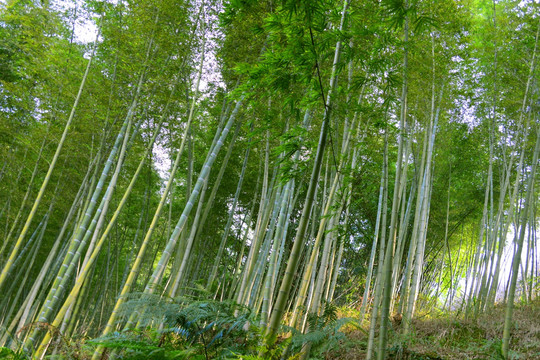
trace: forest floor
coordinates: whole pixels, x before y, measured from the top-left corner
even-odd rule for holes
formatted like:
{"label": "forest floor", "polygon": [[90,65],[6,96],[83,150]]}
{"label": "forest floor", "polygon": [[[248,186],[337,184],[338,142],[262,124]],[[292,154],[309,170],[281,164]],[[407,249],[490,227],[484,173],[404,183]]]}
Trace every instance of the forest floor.
{"label": "forest floor", "polygon": [[[505,308],[502,304],[479,315],[477,319],[469,318],[457,318],[452,314],[437,313],[433,310],[417,316],[413,323],[411,334],[406,339],[399,332],[399,327],[394,324],[389,342],[389,359],[396,360],[443,360],[466,359],[503,359],[501,353],[501,343],[505,312]],[[513,314],[514,324],[509,355],[510,359],[522,359],[540,360],[540,301],[537,300],[527,305],[516,306]],[[346,338],[340,345],[339,350],[333,351],[326,354],[326,359],[364,359],[367,346],[367,329],[349,329],[345,328]]]}

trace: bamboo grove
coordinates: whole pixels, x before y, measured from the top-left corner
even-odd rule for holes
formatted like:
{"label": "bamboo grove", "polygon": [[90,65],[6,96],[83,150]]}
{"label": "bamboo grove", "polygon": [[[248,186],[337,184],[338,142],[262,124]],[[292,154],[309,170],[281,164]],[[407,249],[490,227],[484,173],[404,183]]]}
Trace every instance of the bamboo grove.
{"label": "bamboo grove", "polygon": [[[358,323],[368,330],[367,358],[385,359],[391,316],[402,316],[401,334],[414,332],[414,318],[423,308],[434,307],[472,319],[500,303],[507,304],[501,352],[506,359],[511,350],[513,305],[537,298],[540,287],[537,228],[539,191],[536,185],[540,147],[539,33],[540,9],[536,1],[484,0],[283,0],[245,1],[187,0],[51,1],[9,0],[0,5],[0,346],[19,350],[37,360],[56,353],[56,338],[95,338],[147,328],[164,328],[159,320],[146,321],[150,306],[127,307],[135,298],[155,298],[164,303],[187,297],[234,303],[252,310],[264,335],[258,356],[264,358],[292,330],[309,333],[312,316],[320,316],[330,303],[358,308]],[[114,352],[96,345],[91,359],[114,358]],[[311,344],[307,340],[300,350],[302,358],[309,358]],[[80,31],[93,31],[92,40],[80,40]]]}

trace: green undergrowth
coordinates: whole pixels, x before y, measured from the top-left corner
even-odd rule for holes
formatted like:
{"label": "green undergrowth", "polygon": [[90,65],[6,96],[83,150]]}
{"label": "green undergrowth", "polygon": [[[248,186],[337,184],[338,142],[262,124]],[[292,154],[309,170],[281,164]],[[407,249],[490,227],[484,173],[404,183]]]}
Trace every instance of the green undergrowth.
{"label": "green undergrowth", "polygon": [[[337,308],[327,303],[321,315],[308,317],[309,331],[303,335],[291,327],[281,326],[278,343],[270,349],[264,346],[264,329],[259,316],[255,316],[249,307],[239,305],[231,301],[198,300],[191,298],[164,299],[160,297],[144,295],[136,295],[126,303],[120,315],[126,319],[135,311],[139,312],[139,327],[145,330],[117,332],[105,337],[92,340],[89,344],[104,346],[107,350],[107,354],[115,353],[115,358],[128,360],[149,359],[245,359],[298,359],[304,343],[311,343],[311,358],[324,359],[326,354],[338,346],[346,337],[339,329],[356,320],[347,318],[337,318]],[[155,324],[163,324],[157,330]]]}
{"label": "green undergrowth", "polygon": [[28,358],[20,351],[15,351],[11,349],[4,347],[0,347],[0,359],[11,360],[24,360]]}
{"label": "green undergrowth", "polygon": [[[277,345],[270,349],[263,346],[263,328],[258,317],[248,308],[229,301],[222,302],[189,298],[164,299],[156,296],[133,294],[119,315],[126,321],[134,311],[138,312],[139,330],[121,331],[90,340],[79,340],[58,338],[52,343],[56,350],[48,359],[70,359],[85,360],[90,359],[96,346],[106,347],[102,359],[142,360],[147,359],[163,360],[184,359],[249,359],[298,359],[305,343],[311,343],[310,359],[364,359],[366,354],[369,322],[365,321],[360,328],[358,321],[358,311],[345,307],[339,309],[327,303],[321,316],[308,316],[308,332],[304,334],[282,325]],[[401,324],[392,323],[386,357],[390,360],[439,360],[472,359],[501,360],[501,342],[505,310],[504,306],[498,306],[476,317],[459,317],[433,309],[420,311],[413,322],[409,336],[401,335]],[[526,305],[517,305],[514,311],[514,322],[509,360],[540,359],[540,300]],[[0,347],[0,359],[24,360],[29,358],[23,353]]]}
{"label": "green undergrowth", "polygon": [[[393,324],[390,335],[387,359],[392,360],[446,360],[469,359],[502,360],[501,347],[505,310],[504,305],[498,305],[475,318],[471,316],[466,318],[438,311],[436,309],[426,310],[418,314],[411,327],[411,333],[405,338],[401,333],[401,325]],[[509,359],[520,360],[540,360],[540,300],[528,304],[516,305],[513,316],[513,325]],[[327,359],[364,359],[366,350],[368,338],[367,333],[368,321],[365,321],[363,330],[353,329],[347,329],[346,333],[347,337],[338,349],[328,354]],[[345,315],[352,316],[351,311],[347,310]]]}
{"label": "green undergrowth", "polygon": [[[309,331],[303,334],[292,328],[284,326],[280,328],[277,344],[271,348],[264,347],[264,327],[259,316],[255,316],[249,307],[239,305],[231,301],[216,301],[184,297],[166,299],[160,296],[143,294],[131,294],[119,313],[120,320],[128,321],[135,312],[138,323],[136,329],[113,332],[105,336],[88,340],[67,339],[55,332],[46,359],[69,360],[89,360],[97,346],[105,349],[101,359],[143,360],[147,359],[158,360],[191,359],[195,360],[224,359],[276,359],[293,360],[299,358],[304,344],[311,344],[310,359],[324,359],[334,350],[347,340],[342,328],[350,328],[356,319],[338,317],[337,308],[327,303],[319,316],[308,316]],[[18,360],[29,359],[29,355],[6,348],[0,348],[0,359],[9,359]]]}

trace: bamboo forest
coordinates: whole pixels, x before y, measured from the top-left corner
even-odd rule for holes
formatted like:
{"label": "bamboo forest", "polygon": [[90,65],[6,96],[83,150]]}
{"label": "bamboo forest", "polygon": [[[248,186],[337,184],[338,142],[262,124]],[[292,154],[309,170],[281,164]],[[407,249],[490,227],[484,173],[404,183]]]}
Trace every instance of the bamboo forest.
{"label": "bamboo forest", "polygon": [[540,1],[529,0],[0,0],[0,359],[171,359],[432,359],[540,359],[540,188],[535,180],[540,171]]}

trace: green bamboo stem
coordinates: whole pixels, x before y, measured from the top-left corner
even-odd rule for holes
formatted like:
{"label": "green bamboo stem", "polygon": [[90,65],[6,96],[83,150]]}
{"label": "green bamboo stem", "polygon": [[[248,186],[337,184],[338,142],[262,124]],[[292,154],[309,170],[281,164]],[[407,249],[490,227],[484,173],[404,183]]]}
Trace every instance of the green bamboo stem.
{"label": "green bamboo stem", "polygon": [[160,281],[166,266],[171,256],[177,240],[186,223],[187,218],[197,199],[204,183],[219,152],[230,130],[241,107],[243,98],[237,102],[237,103],[213,150],[211,152],[200,173],[191,195],[187,202],[180,218],[178,221],[172,234],[149,281],[145,289],[145,292],[152,292],[155,285]]}
{"label": "green bamboo stem", "polygon": [[[42,141],[34,167],[24,196],[18,211],[11,225],[10,230],[4,241],[2,248],[0,250],[0,260],[2,259],[3,253],[10,242],[12,235],[17,227],[19,221],[26,206],[33,184],[36,175],[38,171],[38,167],[47,139],[50,126],[50,122],[47,127],[47,131]],[[12,264],[11,267],[16,267],[16,265]],[[22,171],[22,168],[19,174],[20,175]],[[6,221],[7,224],[7,218]],[[1,289],[1,283],[0,286]]]}
{"label": "green bamboo stem", "polygon": [[[502,346],[502,354],[505,359],[508,359],[512,321],[517,280],[518,275],[527,223],[528,215],[533,198],[535,178],[538,165],[538,159],[540,151],[540,129],[538,129],[536,143],[534,152],[531,170],[527,183],[527,191],[524,204],[521,213],[519,238],[517,240],[517,247],[514,253],[512,264],[510,283],[508,291],[508,297],[506,305],[505,319],[503,331]],[[537,33],[537,41],[538,39],[538,31]]]}
{"label": "green bamboo stem", "polygon": [[233,202],[227,221],[224,233],[223,233],[218,252],[209,277],[207,281],[207,287],[211,286],[215,279],[218,269],[219,263],[222,257],[231,226],[236,207],[242,186],[251,147],[249,144],[244,157],[244,161],[242,167]]}
{"label": "green bamboo stem", "polygon": [[[133,117],[129,115],[136,104],[134,100],[134,104],[128,113],[129,116],[117,162],[115,171],[109,183],[105,194],[92,222],[97,224],[90,226],[89,230],[95,234],[93,240],[97,239],[97,235],[104,221],[108,208],[124,159]],[[79,293],[81,287],[92,264],[88,265],[88,259],[85,264],[83,261],[82,271],[76,281],[76,286],[73,288],[52,322],[52,326],[56,328],[60,328],[64,317]],[[63,291],[67,281],[73,273],[91,232],[87,232],[76,252],[66,272],[61,286]],[[34,358],[39,359],[43,358],[52,338],[52,334],[49,327],[48,330],[37,349],[33,354]],[[52,314],[52,308],[60,301],[56,295],[53,301],[49,305],[48,311],[44,316],[47,320]],[[100,245],[94,249],[88,249],[88,252],[95,250],[91,257],[96,258],[107,234],[100,239]]]}
{"label": "green bamboo stem", "polygon": [[387,242],[387,217],[388,187],[388,132],[386,129],[384,139],[383,169],[384,179],[383,192],[381,237],[379,243],[379,251],[377,273],[375,281],[373,302],[371,312],[368,342],[366,353],[366,360],[371,360],[373,357],[375,332],[379,310],[382,300],[384,257],[386,247],[390,246],[389,241]]}
{"label": "green bamboo stem", "polygon": [[255,223],[254,235],[242,273],[242,279],[236,295],[236,302],[242,304],[244,303],[244,299],[247,293],[246,288],[253,272],[256,257],[261,245],[261,228],[263,228],[262,223],[268,212],[268,215],[270,211],[269,202],[268,186],[269,168],[269,144],[268,133],[266,133],[266,145],[264,155],[264,168],[263,180],[260,198],[261,198],[258,213],[257,219]]}
{"label": "green bamboo stem", "polygon": [[[116,321],[117,315],[121,305],[125,302],[125,295],[129,292],[139,272],[144,257],[151,238],[174,180],[174,176],[178,167],[184,148],[188,132],[194,117],[195,108],[204,58],[202,56],[199,68],[199,74],[197,79],[196,92],[192,100],[190,110],[180,146],[166,186],[159,203],[155,211],[153,218],[139,249],[136,259],[132,266],[128,276],[124,284],[111,314],[103,331],[102,336],[104,336],[111,332]],[[97,347],[92,357],[92,360],[99,359],[103,351],[103,347]]]}
{"label": "green bamboo stem", "polygon": [[[79,255],[80,257],[81,248],[88,239],[97,220],[95,216],[99,216],[99,208],[104,205],[103,200],[99,205],[93,220],[90,222],[91,217],[101,191],[110,168],[112,167],[113,159],[119,148],[120,142],[123,138],[128,124],[126,121],[123,126],[118,135],[114,146],[112,150],[95,189],[89,206],[84,215],[84,217],[75,234],[69,246],[68,251],[51,289],[50,290],[47,299],[40,312],[39,321],[46,322],[53,312],[55,304],[59,301],[60,295],[63,291],[65,287],[65,282],[70,275],[74,270],[76,261],[72,260]],[[26,347],[29,347],[34,341],[38,331],[34,331],[34,333],[27,342]]]}
{"label": "green bamboo stem", "polygon": [[279,204],[280,206],[282,195],[282,187],[278,186],[273,192],[271,197],[272,201],[272,205],[267,209],[271,211],[271,215],[267,224],[261,228],[264,234],[264,239],[260,250],[258,254],[252,278],[250,280],[246,289],[246,295],[244,298],[244,303],[249,307],[253,307],[255,302],[260,300],[257,295],[260,292],[263,278],[267,268],[268,257],[271,247],[277,220],[280,210]]}
{"label": "green bamboo stem", "polygon": [[[39,225],[37,230],[39,230],[36,241],[28,257],[24,264],[24,269],[28,269],[24,274],[23,278],[20,282],[19,279],[13,279],[13,284],[19,284],[16,293],[11,302],[11,305],[8,313],[5,315],[4,320],[8,322],[11,317],[11,314],[15,311],[20,296],[21,296],[24,286],[20,286],[20,284],[25,284],[30,274],[29,268],[31,269],[37,257],[38,252],[42,244],[43,236],[47,227],[49,217],[49,213],[47,213],[42,221]],[[9,331],[6,331],[0,340],[0,344],[5,346],[8,339],[7,338],[8,336],[12,336],[13,333]],[[15,291],[10,290],[9,293],[13,293]]]}
{"label": "green bamboo stem", "polygon": [[12,250],[0,274],[0,288],[3,286],[7,278],[7,274],[10,269],[12,264],[16,257],[19,249],[20,248],[29,229],[32,221],[40,204],[58,159],[74,116],[86,82],[98,43],[97,38],[99,37],[101,26],[99,26],[95,43],[77,94],[68,119],[54,155],[49,165],[49,168],[38,193],[35,199],[30,212]]}
{"label": "green bamboo stem", "polygon": [[426,163],[422,183],[422,192],[424,195],[422,199],[418,233],[417,248],[415,253],[414,268],[412,273],[411,288],[407,301],[407,308],[405,315],[404,333],[407,334],[410,328],[410,324],[414,314],[422,273],[424,252],[426,239],[427,226],[429,215],[429,208],[432,183],[432,158],[439,116],[440,106],[443,90],[441,88],[437,109],[434,108],[435,95],[432,96],[432,116],[429,131],[429,142],[427,150]]}
{"label": "green bamboo stem", "polygon": [[[341,43],[339,40],[336,45],[329,89],[325,103],[325,108],[323,120],[321,127],[320,137],[315,158],[310,181],[301,217],[298,225],[294,243],[289,258],[286,268],[265,335],[267,347],[273,346],[277,337],[277,333],[278,327],[282,319],[292,284],[294,272],[296,272],[301,255],[301,251],[309,219],[308,218],[313,202],[325,149],[333,101],[333,93],[337,84],[337,70],[341,49]],[[340,29],[342,29],[350,0],[344,0]]]}
{"label": "green bamboo stem", "polygon": [[172,297],[176,296],[180,282],[183,278],[185,274],[187,266],[187,263],[190,258],[191,250],[192,249],[198,227],[206,193],[208,185],[208,177],[206,177],[204,185],[200,197],[193,223],[190,233],[186,241],[185,249],[183,254],[182,261],[179,268],[174,277],[173,284],[169,292],[169,296]]}

